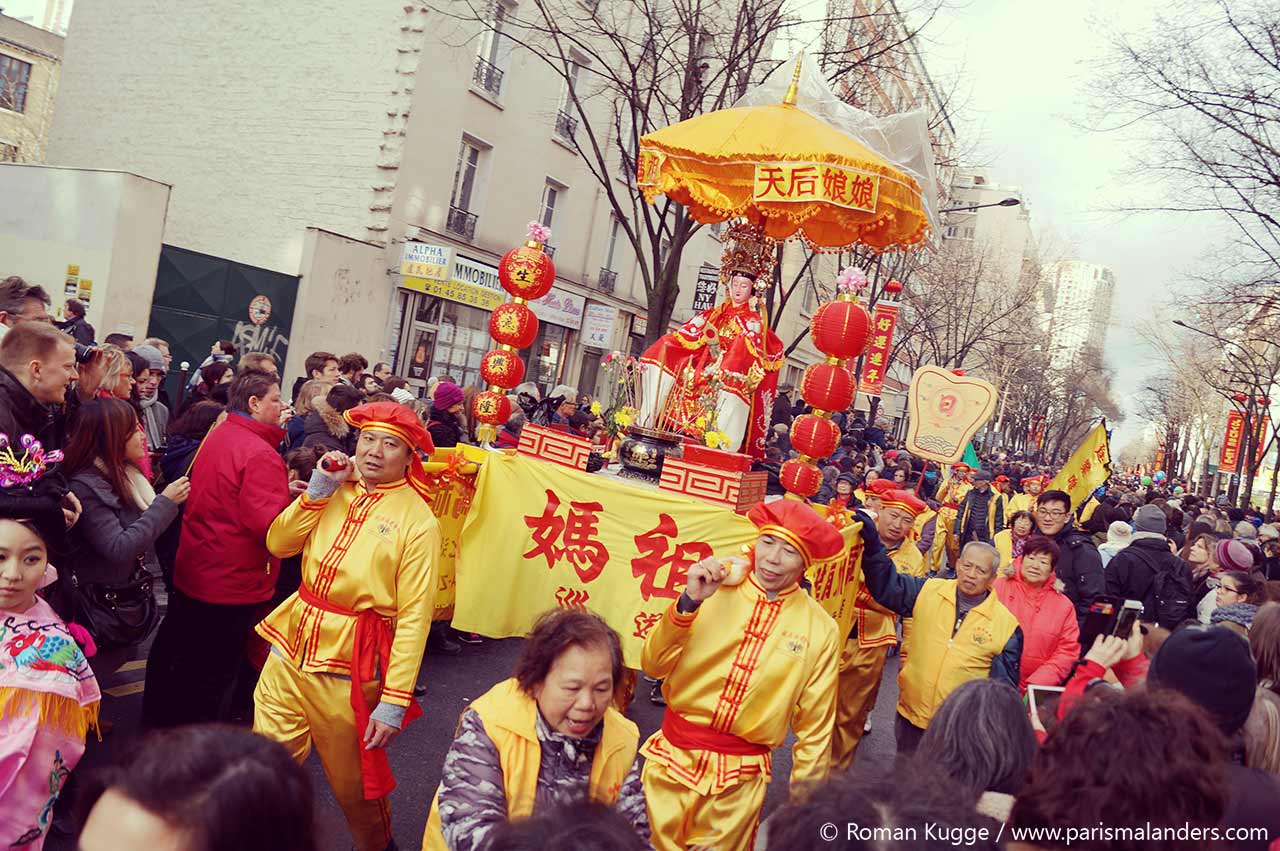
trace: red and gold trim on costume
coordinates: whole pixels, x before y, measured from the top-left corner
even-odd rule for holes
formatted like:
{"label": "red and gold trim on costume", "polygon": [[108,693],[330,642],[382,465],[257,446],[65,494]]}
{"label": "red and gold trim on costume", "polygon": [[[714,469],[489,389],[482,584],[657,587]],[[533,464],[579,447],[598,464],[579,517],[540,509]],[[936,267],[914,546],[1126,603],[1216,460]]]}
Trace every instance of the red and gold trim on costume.
{"label": "red and gold trim on costume", "polygon": [[759,527],[759,534],[781,538],[799,551],[802,556],[806,569],[813,563],[812,553],[807,543],[794,532],[784,527],[773,524],[769,524]]}

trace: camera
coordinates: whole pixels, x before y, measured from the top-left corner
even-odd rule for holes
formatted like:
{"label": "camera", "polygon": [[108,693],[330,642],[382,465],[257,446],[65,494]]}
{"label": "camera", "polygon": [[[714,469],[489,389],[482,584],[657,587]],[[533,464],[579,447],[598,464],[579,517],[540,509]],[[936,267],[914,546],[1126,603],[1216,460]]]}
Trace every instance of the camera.
{"label": "camera", "polygon": [[78,364],[83,364],[89,362],[94,356],[98,350],[95,346],[87,346],[76,342],[75,347],[75,359]]}

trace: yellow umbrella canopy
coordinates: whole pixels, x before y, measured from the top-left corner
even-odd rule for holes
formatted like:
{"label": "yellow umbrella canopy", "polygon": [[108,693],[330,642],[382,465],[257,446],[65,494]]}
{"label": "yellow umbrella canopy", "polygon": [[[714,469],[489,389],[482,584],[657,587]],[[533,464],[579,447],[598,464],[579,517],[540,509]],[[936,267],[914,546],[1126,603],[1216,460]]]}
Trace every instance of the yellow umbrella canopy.
{"label": "yellow umbrella canopy", "polygon": [[638,184],[649,203],[662,194],[687,207],[694,220],[709,224],[742,217],[762,228],[767,236],[779,241],[798,235],[816,249],[840,250],[861,244],[879,251],[913,247],[929,239],[930,229],[918,181],[842,131],[794,105],[794,86],[783,103],[730,108],[700,115],[641,137],[638,161]]}

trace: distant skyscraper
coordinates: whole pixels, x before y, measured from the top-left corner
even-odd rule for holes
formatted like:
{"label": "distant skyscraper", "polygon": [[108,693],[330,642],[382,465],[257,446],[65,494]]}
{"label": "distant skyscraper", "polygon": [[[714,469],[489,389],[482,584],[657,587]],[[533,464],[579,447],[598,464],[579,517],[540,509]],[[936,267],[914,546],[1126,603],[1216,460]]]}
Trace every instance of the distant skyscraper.
{"label": "distant skyscraper", "polygon": [[1077,260],[1068,260],[1051,263],[1043,270],[1043,284],[1047,303],[1050,307],[1051,369],[1062,369],[1075,362],[1086,349],[1104,350],[1110,318],[1115,279],[1110,268]]}

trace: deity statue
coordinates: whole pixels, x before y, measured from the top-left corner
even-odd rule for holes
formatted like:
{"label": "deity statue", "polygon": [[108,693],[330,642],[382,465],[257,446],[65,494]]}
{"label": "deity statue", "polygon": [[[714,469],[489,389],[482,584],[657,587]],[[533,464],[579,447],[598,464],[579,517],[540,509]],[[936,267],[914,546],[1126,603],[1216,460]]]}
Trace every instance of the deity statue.
{"label": "deity statue", "polygon": [[713,426],[727,438],[724,448],[762,458],[764,454],[779,371],[785,361],[781,340],[767,326],[758,306],[773,267],[773,245],[762,238],[760,231],[747,225],[736,225],[727,232],[720,279],[728,297],[721,304],[697,314],[678,329],[663,336],[641,356],[641,397],[637,423],[648,427],[697,435]]}

